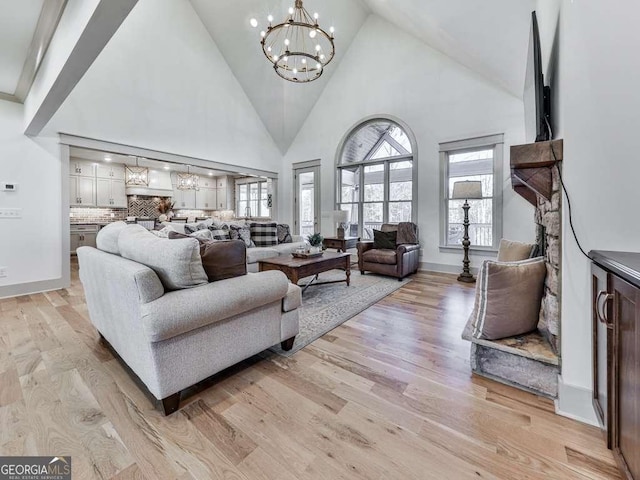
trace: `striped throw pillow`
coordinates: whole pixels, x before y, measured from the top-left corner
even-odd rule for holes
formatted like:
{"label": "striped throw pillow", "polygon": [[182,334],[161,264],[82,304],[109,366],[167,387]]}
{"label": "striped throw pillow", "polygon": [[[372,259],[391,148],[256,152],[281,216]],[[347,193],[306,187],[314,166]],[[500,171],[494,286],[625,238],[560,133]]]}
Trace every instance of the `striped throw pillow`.
{"label": "striped throw pillow", "polygon": [[217,225],[215,224],[208,227],[211,232],[213,240],[230,240],[230,234],[228,225],[224,224],[222,225]]}
{"label": "striped throw pillow", "polygon": [[251,234],[251,238],[257,247],[264,247],[278,245],[278,240],[277,223],[250,223]]}
{"label": "striped throw pillow", "polygon": [[478,274],[474,308],[470,318],[473,338],[493,340],[524,334],[533,331],[537,327],[543,294],[546,274],[546,266],[544,256],[531,259],[512,262],[501,262],[488,260],[483,263]]}

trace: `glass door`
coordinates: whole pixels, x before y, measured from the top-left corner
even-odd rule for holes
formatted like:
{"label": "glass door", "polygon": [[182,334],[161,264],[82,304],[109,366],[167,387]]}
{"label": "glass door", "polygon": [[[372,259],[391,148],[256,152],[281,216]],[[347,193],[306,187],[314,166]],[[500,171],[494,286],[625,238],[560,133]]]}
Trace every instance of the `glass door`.
{"label": "glass door", "polygon": [[320,205],[319,167],[298,168],[293,170],[295,187],[294,200],[295,222],[294,231],[305,238],[309,235],[319,231]]}

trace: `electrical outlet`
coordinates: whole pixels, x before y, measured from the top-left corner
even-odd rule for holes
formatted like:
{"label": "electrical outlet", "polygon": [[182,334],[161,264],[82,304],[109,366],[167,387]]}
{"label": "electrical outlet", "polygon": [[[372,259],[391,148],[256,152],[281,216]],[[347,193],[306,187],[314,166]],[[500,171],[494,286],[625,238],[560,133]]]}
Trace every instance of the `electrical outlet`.
{"label": "electrical outlet", "polygon": [[7,271],[7,267],[0,267],[0,278],[6,278],[8,276]]}

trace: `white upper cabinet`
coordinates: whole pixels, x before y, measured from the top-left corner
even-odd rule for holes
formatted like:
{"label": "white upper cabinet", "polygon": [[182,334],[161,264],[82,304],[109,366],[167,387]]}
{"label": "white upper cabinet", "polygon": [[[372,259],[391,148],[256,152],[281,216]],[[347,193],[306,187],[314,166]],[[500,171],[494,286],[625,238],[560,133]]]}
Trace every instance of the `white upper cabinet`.
{"label": "white upper cabinet", "polygon": [[99,163],[96,168],[96,178],[105,178],[117,180],[125,180],[125,169],[124,165],[119,164]]}
{"label": "white upper cabinet", "polygon": [[216,197],[217,190],[214,188],[201,187],[196,193],[196,208],[204,210],[212,210],[216,209]]}
{"label": "white upper cabinet", "polygon": [[77,175],[69,176],[69,201],[71,206],[96,206],[96,185],[94,177],[86,177]]}
{"label": "white upper cabinet", "polygon": [[114,180],[106,178],[97,178],[96,183],[96,203],[98,207],[127,208],[127,200],[125,190],[125,182],[122,180]]}
{"label": "white upper cabinet", "polygon": [[70,161],[69,170],[69,174],[77,176],[95,178],[95,163],[88,161],[80,160],[72,158]]}

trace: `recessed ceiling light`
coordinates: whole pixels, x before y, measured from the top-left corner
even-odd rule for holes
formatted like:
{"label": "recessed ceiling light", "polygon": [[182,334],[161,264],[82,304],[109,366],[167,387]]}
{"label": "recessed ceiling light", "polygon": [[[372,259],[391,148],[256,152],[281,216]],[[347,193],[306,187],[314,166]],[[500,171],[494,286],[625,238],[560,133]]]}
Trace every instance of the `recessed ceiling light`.
{"label": "recessed ceiling light", "polygon": [[208,174],[209,176],[213,176],[213,172],[209,172]]}
{"label": "recessed ceiling light", "polygon": [[170,170],[170,167],[167,165],[166,164],[163,168],[166,170]]}
{"label": "recessed ceiling light", "polygon": [[104,159],[104,161],[109,162],[113,161],[111,160],[113,159],[109,156],[105,156]]}

